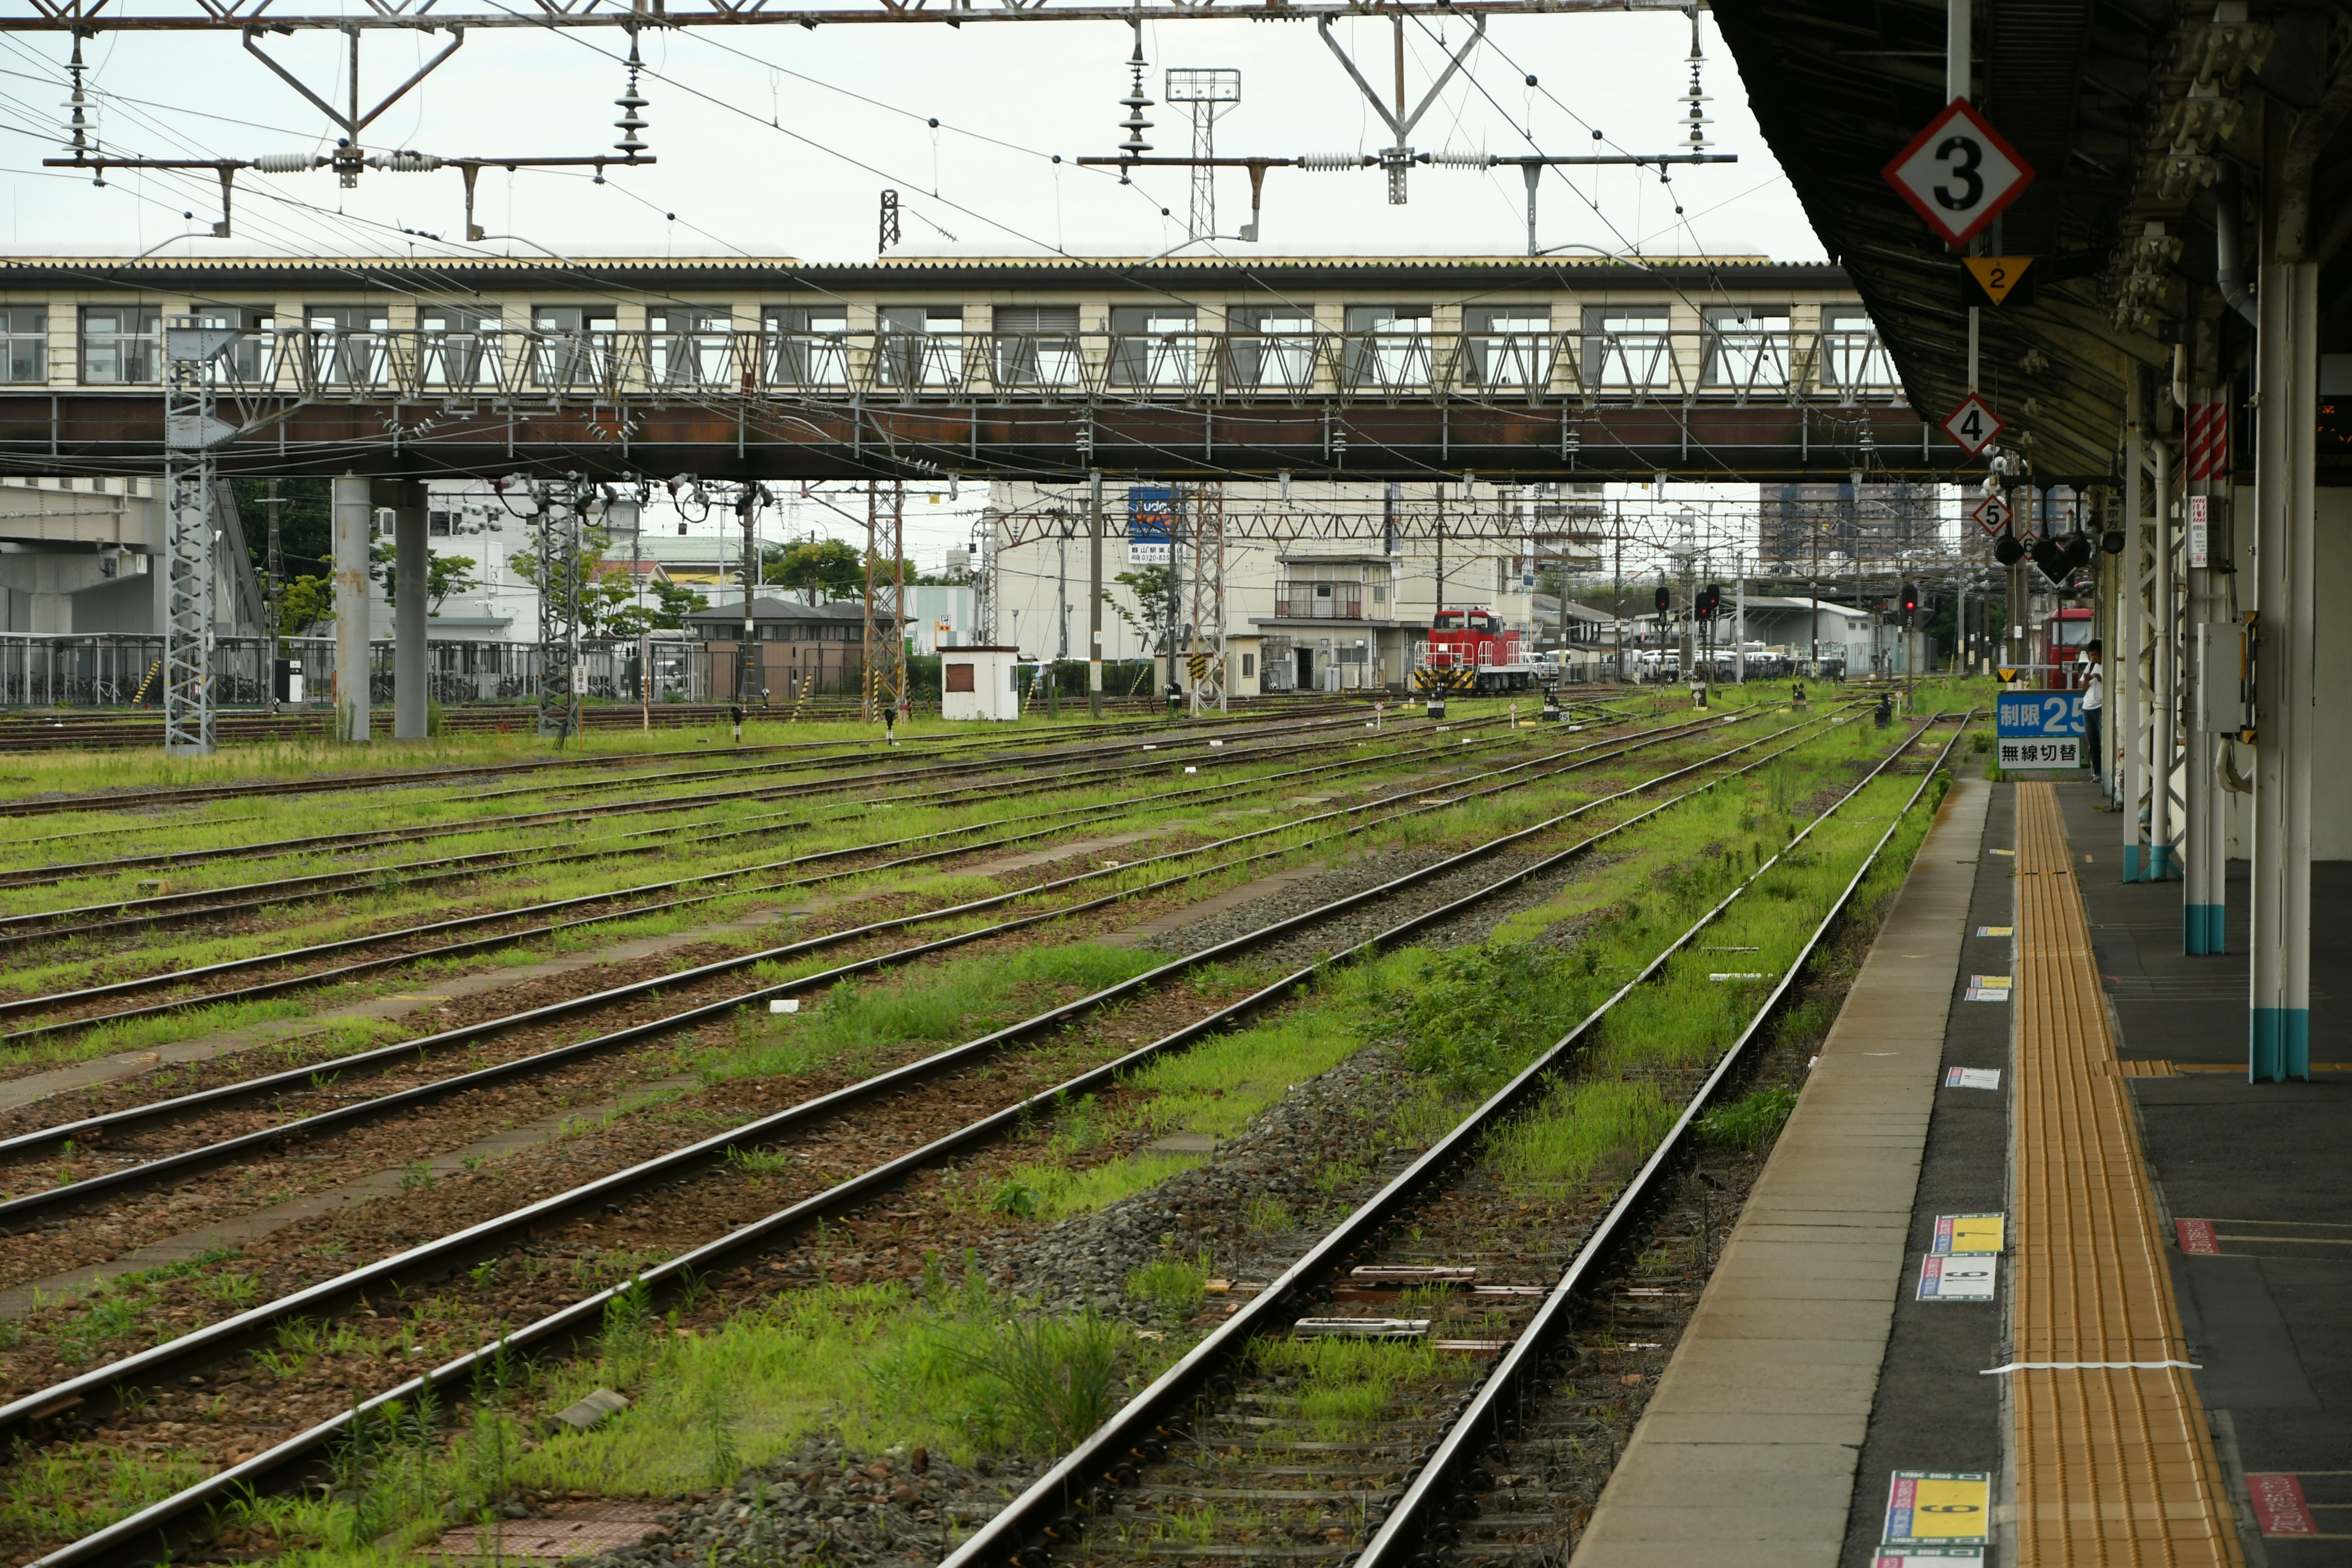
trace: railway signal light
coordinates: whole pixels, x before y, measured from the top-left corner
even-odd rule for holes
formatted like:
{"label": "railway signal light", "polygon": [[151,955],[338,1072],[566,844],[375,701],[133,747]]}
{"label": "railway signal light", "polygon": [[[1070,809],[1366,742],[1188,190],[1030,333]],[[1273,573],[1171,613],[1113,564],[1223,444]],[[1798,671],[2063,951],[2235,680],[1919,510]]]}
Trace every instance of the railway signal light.
{"label": "railway signal light", "polygon": [[1702,587],[1697,597],[1696,611],[1698,618],[1704,621],[1712,619],[1720,612],[1721,592],[1719,585],[1710,583]]}
{"label": "railway signal light", "polygon": [[1671,600],[1670,590],[1666,584],[1661,584],[1656,588],[1654,594],[1654,604],[1656,613],[1663,616],[1669,611]]}
{"label": "railway signal light", "polygon": [[1905,583],[1900,589],[1900,609],[1906,615],[1916,614],[1920,606],[1919,593],[1916,584]]}

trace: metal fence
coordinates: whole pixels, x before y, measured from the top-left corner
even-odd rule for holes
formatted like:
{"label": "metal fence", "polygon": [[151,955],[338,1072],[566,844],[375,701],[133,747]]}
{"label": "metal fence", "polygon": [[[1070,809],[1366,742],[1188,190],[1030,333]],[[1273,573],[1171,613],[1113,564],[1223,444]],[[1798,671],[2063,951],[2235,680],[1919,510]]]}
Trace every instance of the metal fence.
{"label": "metal fence", "polygon": [[[161,636],[110,634],[0,634],[0,708],[113,707],[159,702],[163,640]],[[536,644],[453,639],[430,643],[430,700],[445,706],[535,703],[542,649]],[[654,701],[698,702],[731,694],[734,671],[722,658],[714,683],[711,653],[701,642],[656,639],[651,644]],[[216,706],[225,710],[265,709],[270,701],[273,675],[269,638],[221,637],[215,644],[212,664]],[[635,700],[640,692],[640,643],[631,639],[583,642],[578,668],[583,697]],[[290,661],[301,680],[299,702],[282,704],[322,710],[331,708],[335,666],[334,642],[327,637],[278,638],[275,654]],[[388,639],[371,643],[371,703],[388,704],[394,693],[393,643]]]}

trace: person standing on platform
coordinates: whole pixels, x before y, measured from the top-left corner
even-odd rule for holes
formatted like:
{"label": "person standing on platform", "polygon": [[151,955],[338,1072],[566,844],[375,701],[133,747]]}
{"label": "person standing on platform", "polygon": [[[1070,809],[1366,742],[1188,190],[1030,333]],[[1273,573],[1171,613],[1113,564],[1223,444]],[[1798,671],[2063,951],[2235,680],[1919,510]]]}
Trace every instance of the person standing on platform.
{"label": "person standing on platform", "polygon": [[2082,707],[2089,763],[2095,782],[2100,784],[2104,793],[2107,771],[2103,746],[2104,683],[2101,658],[2103,645],[2095,638],[2082,648],[2080,658],[2085,671],[2082,691]]}

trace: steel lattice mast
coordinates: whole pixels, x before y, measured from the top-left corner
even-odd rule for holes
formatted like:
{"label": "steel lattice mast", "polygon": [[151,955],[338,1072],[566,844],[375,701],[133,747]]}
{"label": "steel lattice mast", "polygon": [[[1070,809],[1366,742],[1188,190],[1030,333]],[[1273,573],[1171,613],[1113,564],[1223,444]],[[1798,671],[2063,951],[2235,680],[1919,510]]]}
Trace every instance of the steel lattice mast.
{"label": "steel lattice mast", "polygon": [[212,663],[215,584],[215,446],[235,434],[235,427],[215,417],[216,366],[220,356],[241,334],[236,330],[205,325],[196,316],[175,316],[168,323],[164,342],[166,562],[165,632],[163,664],[164,743],[167,753],[207,755],[216,748]]}

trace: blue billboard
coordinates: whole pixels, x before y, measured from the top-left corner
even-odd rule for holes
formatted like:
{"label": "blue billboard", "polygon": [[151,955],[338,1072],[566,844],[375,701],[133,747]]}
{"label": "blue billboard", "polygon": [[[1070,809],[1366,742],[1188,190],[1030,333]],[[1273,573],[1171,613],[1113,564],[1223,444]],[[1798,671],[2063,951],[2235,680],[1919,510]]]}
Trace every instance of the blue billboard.
{"label": "blue billboard", "polygon": [[1127,493],[1129,564],[1170,564],[1171,542],[1175,530],[1175,492],[1171,487],[1130,487]]}

